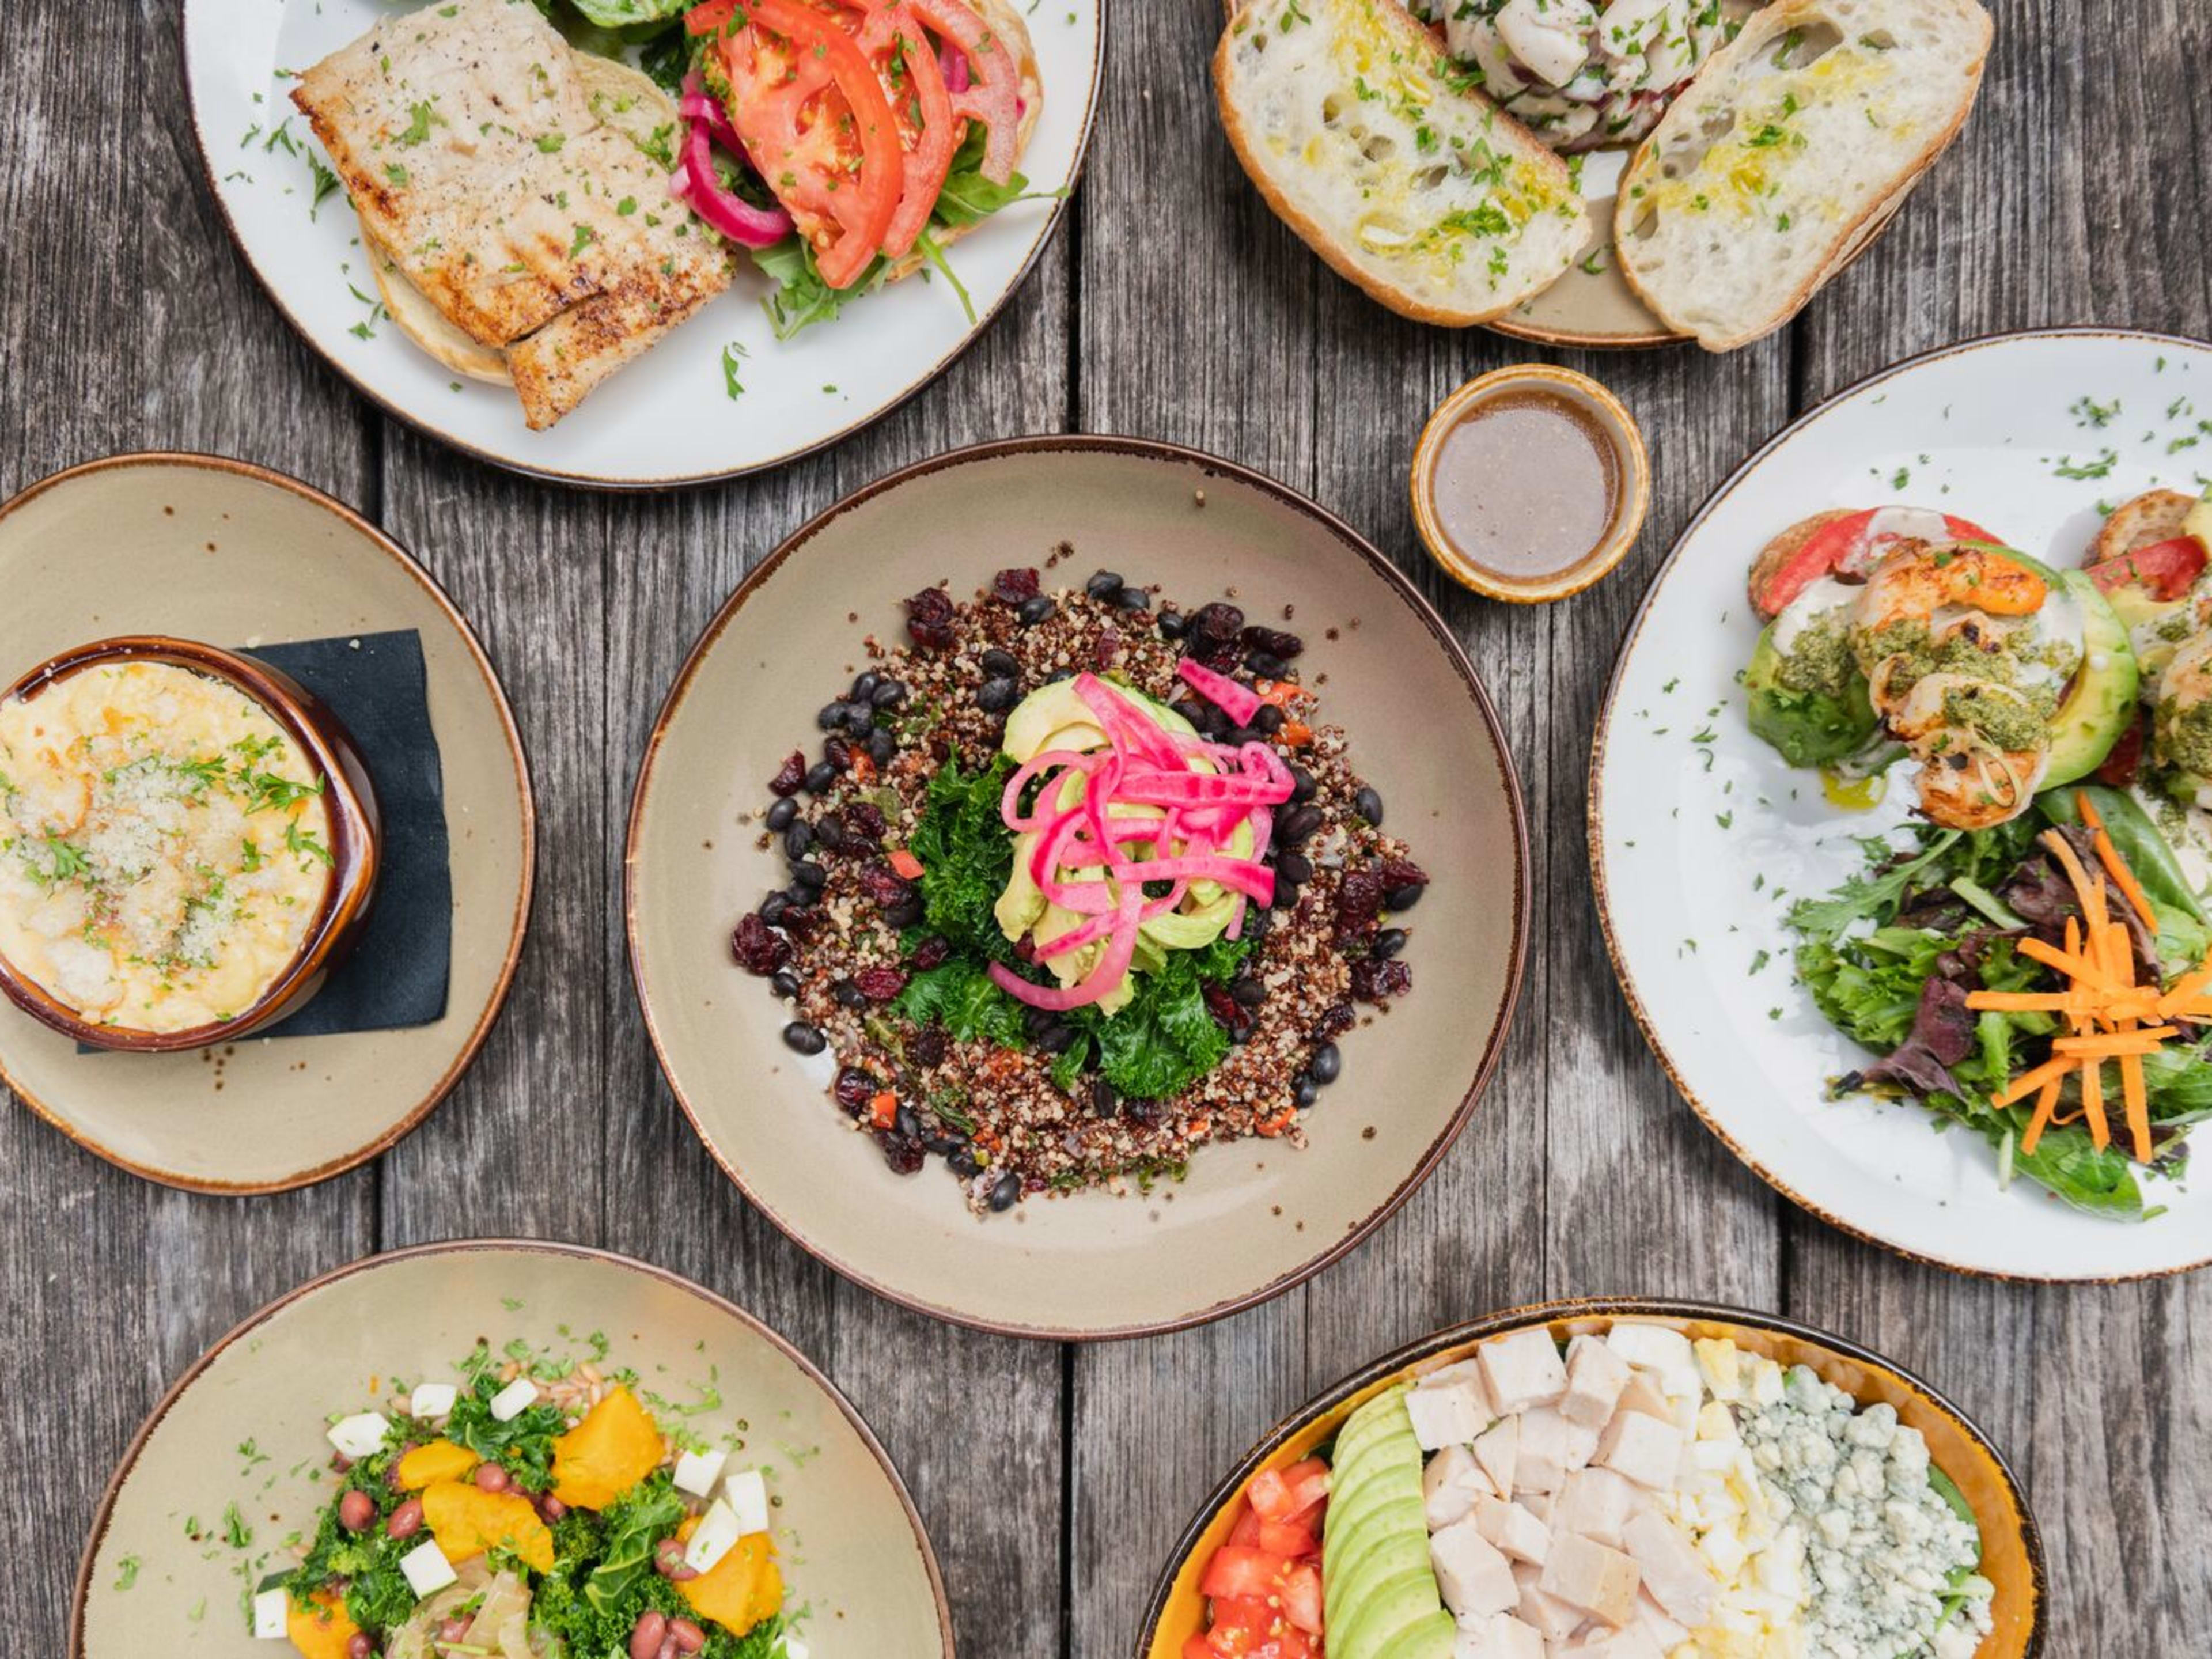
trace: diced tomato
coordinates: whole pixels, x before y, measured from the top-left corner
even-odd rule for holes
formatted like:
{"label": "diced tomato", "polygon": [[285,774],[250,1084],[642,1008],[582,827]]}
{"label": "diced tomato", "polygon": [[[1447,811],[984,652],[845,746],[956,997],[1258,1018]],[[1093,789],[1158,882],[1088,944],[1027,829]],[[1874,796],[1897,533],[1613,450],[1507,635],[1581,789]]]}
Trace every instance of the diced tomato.
{"label": "diced tomato", "polygon": [[1322,1632],[1322,1586],[1319,1565],[1309,1561],[1294,1568],[1285,1577],[1280,1600],[1284,1617],[1297,1629],[1316,1636]]}
{"label": "diced tomato", "polygon": [[1285,1578],[1292,1564],[1288,1559],[1254,1547],[1230,1544],[1217,1551],[1200,1583],[1201,1593],[1217,1601],[1250,1599],[1262,1601],[1279,1594]]}
{"label": "diced tomato", "polygon": [[1183,1653],[1183,1659],[1218,1659],[1218,1653],[1207,1635],[1194,1635],[1187,1639]]}
{"label": "diced tomato", "polygon": [[1249,1540],[1231,1540],[1249,1542],[1254,1547],[1294,1560],[1319,1556],[1320,1540],[1313,1527],[1304,1519],[1286,1522],[1267,1522],[1255,1516],[1255,1534]]}
{"label": "diced tomato", "polygon": [[924,866],[917,856],[907,848],[897,848],[890,853],[888,860],[895,872],[908,882],[919,879],[924,872]]}
{"label": "diced tomato", "polygon": [[1256,1511],[1248,1504],[1242,1508],[1227,1540],[1231,1545],[1246,1547],[1260,1547],[1263,1523]]}
{"label": "diced tomato", "polygon": [[2207,562],[2207,549],[2195,537],[2185,535],[2148,546],[2089,568],[2087,574],[2102,592],[2109,593],[2133,583],[2140,583],[2160,602],[2170,602],[2183,597],[2203,573]]}
{"label": "diced tomato", "polygon": [[1310,1458],[1278,1470],[1267,1470],[1254,1478],[1248,1490],[1252,1508],[1265,1519],[1285,1522],[1300,1516],[1327,1496],[1329,1487],[1329,1467],[1318,1458]]}

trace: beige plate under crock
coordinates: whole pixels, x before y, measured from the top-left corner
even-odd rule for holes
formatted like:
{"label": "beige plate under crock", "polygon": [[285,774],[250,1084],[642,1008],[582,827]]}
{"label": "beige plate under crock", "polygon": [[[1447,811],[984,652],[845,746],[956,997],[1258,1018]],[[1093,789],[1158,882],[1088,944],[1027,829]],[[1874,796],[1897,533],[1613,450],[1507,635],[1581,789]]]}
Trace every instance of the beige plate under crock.
{"label": "beige plate under crock", "polygon": [[[765,559],[714,620],[678,678],[657,726],[632,805],[625,895],[633,965],[654,1046],[678,1099],[717,1160],[767,1216],[829,1265],[885,1295],[935,1316],[1007,1334],[1075,1340],[1144,1334],[1204,1322],[1262,1300],[1302,1280],[1352,1247],[1401,1204],[1454,1141],[1496,1060],[1518,988],[1530,896],[1520,790],[1490,704],[1458,646],[1425,602],[1377,551],[1322,508],[1256,473],[1188,451],[1128,438],[1039,437],[968,449],[906,469],[834,507]],[[988,1221],[971,1218],[941,1162],[902,1179],[826,1098],[827,1062],[801,1060],[778,1041],[787,1008],[730,959],[730,928],[781,877],[780,858],[756,847],[767,781],[793,747],[818,745],[814,714],[862,665],[865,636],[902,641],[900,599],[944,579],[968,594],[1006,565],[1042,565],[1063,540],[1074,550],[1047,580],[1070,586],[1106,566],[1190,606],[1232,592],[1255,620],[1289,622],[1310,643],[1299,667],[1322,691],[1322,718],[1347,728],[1357,767],[1385,798],[1389,823],[1435,878],[1411,925],[1412,994],[1343,1041],[1346,1074],[1308,1117],[1309,1150],[1257,1140],[1204,1149],[1184,1182],[1157,1184],[1149,1195],[1036,1198]]]}
{"label": "beige plate under crock", "polygon": [[184,1054],[88,1054],[12,1006],[0,1006],[0,1077],[29,1108],[88,1149],[145,1179],[222,1194],[268,1192],[309,1184],[354,1166],[394,1144],[442,1099],[478,1048],[510,985],[528,915],[534,859],[534,814],[526,762],[507,701],[469,626],[426,572],[394,543],[349,509],[302,483],[246,463],[197,455],[143,453],[91,462],[36,483],[0,508],[0,681],[72,645],[118,634],[164,634],[235,647],[412,628],[421,638],[442,765],[454,900],[451,988],[445,1018],[426,1028],[307,1037],[256,1038]]}
{"label": "beige plate under crock", "polygon": [[1540,1325],[1559,1340],[1607,1329],[1619,1319],[1666,1325],[1694,1338],[1726,1339],[1785,1365],[1803,1364],[1864,1406],[1884,1401],[1926,1437],[1932,1461],[1954,1480],[1974,1512],[1983,1542],[1982,1573],[1994,1583],[1993,1627],[1974,1659],[2033,1659],[2043,1651],[2047,1575],[2039,1530],[2018,1479],[1983,1432],[1945,1398],[1910,1372],[1839,1337],[1774,1316],[1711,1304],[1634,1297],[1604,1297],[1558,1302],[1499,1312],[1419,1340],[1328,1388],[1276,1427],[1211,1494],[1179,1539],[1158,1578],[1135,1651],[1138,1659],[1182,1659],[1187,1638],[1203,1631],[1207,1602],[1198,1589],[1206,1563],[1234,1524],[1238,1500],[1255,1474],[1297,1461],[1332,1439],[1353,1407],[1391,1384],[1466,1357],[1482,1340]]}
{"label": "beige plate under crock", "polygon": [[[330,1486],[312,1479],[329,1461],[328,1415],[373,1406],[394,1377],[447,1379],[479,1338],[574,1353],[596,1332],[608,1339],[607,1365],[635,1369],[647,1389],[686,1402],[710,1386],[722,1404],[685,1419],[700,1434],[744,1434],[743,1455],[764,1466],[776,1501],[775,1534],[792,1607],[807,1609],[798,1632],[817,1652],[891,1659],[952,1659],[952,1629],[936,1561],[908,1495],[879,1443],[837,1389],[785,1340],[737,1306],[660,1268],[604,1252],[531,1240],[436,1243],[358,1262],[290,1292],[224,1336],[165,1396],[124,1455],[96,1516],[80,1567],[72,1609],[70,1659],[137,1659],[154,1653],[191,1653],[198,1659],[264,1659],[276,1649],[251,1638],[241,1608],[240,1585],[293,1564],[281,1540],[311,1527]],[[233,1502],[253,1540],[242,1550],[223,1541],[223,1516]],[[187,1541],[189,1517],[198,1516],[204,1537]]]}

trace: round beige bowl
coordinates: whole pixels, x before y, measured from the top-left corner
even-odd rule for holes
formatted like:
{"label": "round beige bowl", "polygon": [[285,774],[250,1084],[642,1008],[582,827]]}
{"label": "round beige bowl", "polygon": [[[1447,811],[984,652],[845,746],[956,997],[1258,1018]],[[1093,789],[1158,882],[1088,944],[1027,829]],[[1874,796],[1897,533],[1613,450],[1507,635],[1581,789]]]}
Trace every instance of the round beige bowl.
{"label": "round beige bowl", "polygon": [[[1595,380],[1572,371],[1540,365],[1518,365],[1494,371],[1467,382],[1448,397],[1430,416],[1417,444],[1409,478],[1413,515],[1422,540],[1437,563],[1458,583],[1487,597],[1511,603],[1546,603],[1577,594],[1608,574],[1633,547],[1647,515],[1650,493],[1650,465],[1639,426],[1623,404]],[[1434,487],[1435,468],[1447,436],[1465,417],[1482,405],[1502,397],[1532,392],[1554,395],[1587,419],[1611,448],[1619,483],[1613,515],[1604,537],[1594,550],[1556,572],[1528,578],[1516,577],[1475,564],[1455,544],[1439,520]]]}

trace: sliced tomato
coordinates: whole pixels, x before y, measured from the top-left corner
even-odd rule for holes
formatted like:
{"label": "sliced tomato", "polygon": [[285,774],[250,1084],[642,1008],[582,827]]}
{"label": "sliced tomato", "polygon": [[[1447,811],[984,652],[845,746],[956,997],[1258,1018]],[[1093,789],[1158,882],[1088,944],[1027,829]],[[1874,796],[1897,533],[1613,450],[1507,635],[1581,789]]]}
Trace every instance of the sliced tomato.
{"label": "sliced tomato", "polygon": [[1280,1601],[1283,1615],[1291,1626],[1311,1635],[1322,1634],[1322,1585],[1319,1565],[1305,1561],[1293,1569],[1285,1578]]}
{"label": "sliced tomato", "polygon": [[2207,565],[2207,549],[2195,537],[2185,535],[2144,547],[2089,568],[2087,574],[2101,592],[2109,593],[2133,583],[2141,583],[2158,601],[2169,602],[2182,598],[2202,575]]}
{"label": "sliced tomato", "polygon": [[1231,1544],[1218,1549],[1200,1582],[1200,1593],[1217,1601],[1255,1600],[1262,1601],[1279,1594],[1292,1564],[1287,1558],[1257,1548]]}
{"label": "sliced tomato", "polygon": [[745,20],[738,19],[732,24],[738,0],[702,0],[685,17],[686,30],[690,35],[698,36],[743,27]]}
{"label": "sliced tomato", "polygon": [[[1780,569],[1772,574],[1757,599],[1762,615],[1771,617],[1778,614],[1816,580],[1832,574],[1860,575],[1871,568],[1904,534],[1876,523],[1884,514],[1913,510],[1888,507],[1852,512],[1832,520],[1815,531]],[[1972,521],[1945,513],[1940,516],[1947,535],[1954,541],[1996,542],[1996,538]]]}
{"label": "sliced tomato", "polygon": [[927,27],[965,55],[970,71],[969,85],[950,97],[954,115],[982,125],[987,134],[981,172],[994,183],[1004,185],[1011,181],[1018,157],[1022,110],[1021,66],[1006,43],[998,39],[983,18],[962,0],[908,0],[913,11]]}
{"label": "sliced tomato", "polygon": [[1278,1470],[1265,1470],[1253,1479],[1247,1492],[1253,1509],[1265,1519],[1285,1522],[1301,1516],[1327,1496],[1329,1487],[1329,1468],[1322,1459],[1310,1458]]}
{"label": "sliced tomato", "polygon": [[881,251],[895,259],[909,252],[927,228],[941,193],[964,125],[957,116],[935,52],[907,0],[861,0],[857,40],[875,70],[896,121],[903,155],[902,190]]}
{"label": "sliced tomato", "polygon": [[744,0],[743,9],[725,17],[726,25],[743,15],[748,23],[720,43],[724,68],[731,86],[731,118],[769,187],[798,222],[824,282],[836,289],[848,288],[863,275],[883,246],[905,182],[904,159],[896,121],[874,69],[854,38],[836,18],[794,0]]}

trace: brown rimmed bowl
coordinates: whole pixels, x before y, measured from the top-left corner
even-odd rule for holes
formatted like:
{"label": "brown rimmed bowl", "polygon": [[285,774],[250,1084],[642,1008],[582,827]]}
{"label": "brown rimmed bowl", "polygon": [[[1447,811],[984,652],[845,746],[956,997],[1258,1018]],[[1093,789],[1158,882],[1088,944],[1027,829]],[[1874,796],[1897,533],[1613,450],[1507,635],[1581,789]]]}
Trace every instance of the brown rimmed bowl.
{"label": "brown rimmed bowl", "polygon": [[[768,1218],[832,1268],[921,1312],[1003,1334],[1064,1340],[1133,1336],[1205,1322],[1279,1294],[1351,1250],[1396,1211],[1455,1142],[1496,1063],[1520,985],[1529,907],[1529,866],[1518,781],[1491,703],[1455,638],[1403,575],[1352,529],[1304,496],[1257,473],[1183,448],[1124,437],[1048,436],[987,444],[923,462],[862,489],[801,529],[754,570],[711,624],[677,680],[650,738],[630,812],[624,900],[632,965],[651,1040],[678,1101],[721,1167]],[[787,876],[756,818],[771,801],[766,784],[794,747],[817,753],[817,711],[860,671],[868,636],[902,641],[902,599],[941,580],[972,592],[1004,566],[1045,567],[1066,543],[1048,583],[1074,586],[1103,565],[1190,606],[1229,594],[1252,615],[1297,629],[1307,643],[1301,678],[1322,690],[1322,719],[1348,732],[1354,765],[1386,799],[1389,824],[1434,878],[1409,924],[1413,992],[1340,1039],[1346,1073],[1306,1118],[1306,1150],[1260,1139],[1201,1148],[1183,1181],[1029,1200],[1007,1213],[976,1219],[940,1160],[902,1178],[830,1101],[827,1060],[802,1060],[780,1041],[789,1009],[731,960],[731,928]]]}
{"label": "brown rimmed bowl", "polygon": [[1503,1311],[1425,1337],[1370,1364],[1323,1391],[1273,1430],[1212,1492],[1177,1540],[1155,1585],[1134,1650],[1136,1659],[1182,1659],[1186,1641],[1204,1630],[1207,1602],[1198,1589],[1206,1564],[1235,1523],[1237,1504],[1256,1474],[1297,1462],[1331,1440],[1353,1408],[1389,1386],[1462,1358],[1484,1340],[1527,1328],[1545,1328],[1558,1340],[1607,1330],[1617,1320],[1662,1324],[1696,1339],[1726,1339],[1785,1365],[1803,1364],[1864,1406],[1886,1402],[1926,1437],[1933,1462],[1954,1480],[1974,1512],[1982,1537],[1982,1574],[1994,1583],[1993,1627],[1975,1659],[2034,1659],[2044,1651],[2047,1578],[2040,1534],[2019,1480],[1986,1436],[1948,1400],[1905,1368],[1838,1336],[1776,1316],[1715,1304],[1643,1297],[1600,1297],[1559,1301]]}
{"label": "brown rimmed bowl", "polygon": [[[329,1414],[374,1406],[399,1379],[449,1380],[480,1338],[584,1358],[596,1333],[606,1338],[606,1365],[635,1368],[646,1388],[698,1409],[681,1419],[690,1431],[744,1437],[731,1467],[767,1466],[788,1607],[809,1609],[797,1632],[819,1653],[881,1659],[953,1659],[953,1629],[937,1560],[910,1497],[884,1450],[848,1400],[798,1350],[744,1309],[661,1267],[604,1251],[541,1241],[476,1240],[433,1243],[362,1260],[310,1281],[262,1309],[218,1340],[170,1387],[123,1453],[94,1518],[76,1579],[67,1653],[74,1659],[128,1659],[182,1650],[207,1659],[262,1659],[292,1650],[250,1637],[240,1591],[294,1563],[287,1535],[308,1530],[328,1493]],[[252,1538],[242,1548],[228,1542],[224,1516],[229,1504]]]}
{"label": "brown rimmed bowl", "polygon": [[34,668],[0,696],[0,702],[34,699],[56,684],[90,670],[125,662],[153,662],[185,669],[230,687],[264,712],[307,760],[322,792],[330,823],[331,865],[315,918],[294,955],[249,1006],[230,1020],[161,1033],[88,1021],[0,954],[0,993],[46,1027],[86,1047],[144,1054],[183,1052],[250,1036],[306,1006],[356,943],[373,901],[381,857],[381,827],[373,783],[351,737],[332,711],[286,674],[252,657],[191,641],[149,635],[112,638],[63,651]]}

